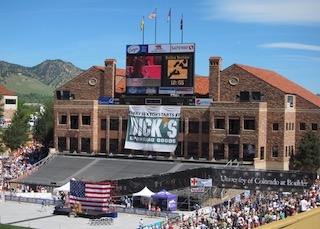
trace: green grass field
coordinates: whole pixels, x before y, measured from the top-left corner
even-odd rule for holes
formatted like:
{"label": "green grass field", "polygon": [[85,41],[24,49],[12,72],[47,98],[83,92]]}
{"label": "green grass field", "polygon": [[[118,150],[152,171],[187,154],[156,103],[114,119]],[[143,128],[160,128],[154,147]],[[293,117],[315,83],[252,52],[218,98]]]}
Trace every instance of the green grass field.
{"label": "green grass field", "polygon": [[48,96],[53,96],[53,93],[54,89],[44,84],[38,80],[33,78],[21,75],[11,75],[10,77],[6,79],[6,84],[3,85],[11,90],[11,91],[18,92],[21,94],[27,94],[34,93],[43,95]]}
{"label": "green grass field", "polygon": [[23,229],[28,227],[23,227],[8,225],[0,224],[0,229]]}

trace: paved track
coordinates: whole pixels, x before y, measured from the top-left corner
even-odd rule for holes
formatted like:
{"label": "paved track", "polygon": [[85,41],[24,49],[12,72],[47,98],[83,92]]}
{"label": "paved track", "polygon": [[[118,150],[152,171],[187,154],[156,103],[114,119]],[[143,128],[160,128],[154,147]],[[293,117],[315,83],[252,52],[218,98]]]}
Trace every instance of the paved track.
{"label": "paved track", "polygon": [[139,222],[142,217],[145,225],[150,224],[156,223],[165,219],[161,218],[147,218],[144,216],[132,214],[118,213],[118,217],[114,219],[114,223],[111,225],[89,225],[89,219],[85,218],[69,218],[68,216],[58,215],[53,215],[54,206],[47,206],[45,211],[41,213],[41,204],[24,203],[20,203],[8,201],[7,202],[1,201],[0,204],[0,224],[9,224],[11,225],[28,227],[38,229],[100,229],[104,228],[111,229],[134,229],[138,228]]}

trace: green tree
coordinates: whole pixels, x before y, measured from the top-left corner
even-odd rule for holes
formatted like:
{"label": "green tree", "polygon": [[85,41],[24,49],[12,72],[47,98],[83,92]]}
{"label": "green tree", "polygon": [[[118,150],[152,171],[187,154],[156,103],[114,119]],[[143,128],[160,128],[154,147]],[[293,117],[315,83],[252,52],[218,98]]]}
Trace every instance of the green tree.
{"label": "green tree", "polygon": [[316,172],[320,167],[320,139],[316,132],[312,131],[310,131],[305,134],[302,138],[299,143],[298,150],[299,151],[297,155],[293,157],[292,158],[292,166],[293,168],[305,171]]}
{"label": "green tree", "polygon": [[28,115],[26,115],[26,111],[23,109],[19,109],[19,105],[18,104],[18,108],[12,120],[10,127],[4,131],[3,140],[4,144],[9,148],[13,150],[18,148],[29,140],[28,129]]}
{"label": "green tree", "polygon": [[[3,138],[2,140],[3,136],[3,130],[0,126],[0,152],[3,152],[4,151]],[[4,107],[3,99],[3,95],[0,95],[0,117],[3,117]]]}
{"label": "green tree", "polygon": [[33,132],[33,136],[35,140],[39,142],[43,145],[47,147],[49,147],[51,143],[52,145],[53,140],[54,120],[53,104],[53,100],[47,100],[44,106],[44,112],[39,115],[38,119]]}

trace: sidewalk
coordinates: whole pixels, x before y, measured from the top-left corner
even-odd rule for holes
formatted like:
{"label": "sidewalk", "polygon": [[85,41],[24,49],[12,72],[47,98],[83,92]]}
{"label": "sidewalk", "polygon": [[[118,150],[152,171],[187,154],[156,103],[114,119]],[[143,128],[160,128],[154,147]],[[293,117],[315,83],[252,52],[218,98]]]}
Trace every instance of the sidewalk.
{"label": "sidewalk", "polygon": [[8,224],[16,226],[21,226],[33,228],[38,229],[68,229],[72,228],[83,229],[104,228],[113,229],[134,229],[138,228],[140,219],[143,219],[145,225],[152,224],[165,220],[162,218],[147,218],[143,215],[139,215],[122,213],[118,213],[118,217],[114,219],[114,223],[111,225],[97,225],[95,226],[89,225],[89,219],[85,218],[69,218],[68,216],[60,215],[53,215],[54,206],[46,206],[46,211],[41,211],[41,204],[23,203],[12,202],[10,201],[5,202],[1,201],[0,204],[0,224]]}

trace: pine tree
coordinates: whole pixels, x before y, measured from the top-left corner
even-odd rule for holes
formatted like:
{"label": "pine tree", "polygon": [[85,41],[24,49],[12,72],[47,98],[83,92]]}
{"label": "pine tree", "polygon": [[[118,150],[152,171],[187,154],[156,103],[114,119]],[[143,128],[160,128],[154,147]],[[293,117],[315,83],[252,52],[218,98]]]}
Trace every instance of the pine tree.
{"label": "pine tree", "polygon": [[47,147],[53,142],[54,117],[53,108],[53,101],[50,100],[45,103],[44,112],[39,116],[33,132],[33,136],[36,141]]}
{"label": "pine tree", "polygon": [[18,104],[18,108],[13,118],[10,126],[4,132],[3,137],[3,141],[6,146],[12,150],[18,149],[21,145],[25,144],[29,139],[28,130],[28,115],[26,115],[26,111],[23,109],[19,109],[19,105]]}
{"label": "pine tree", "polygon": [[310,131],[305,134],[302,138],[299,143],[298,149],[299,151],[297,155],[293,157],[293,166],[298,169],[305,171],[316,172],[320,167],[320,139],[316,132],[312,131]]}

